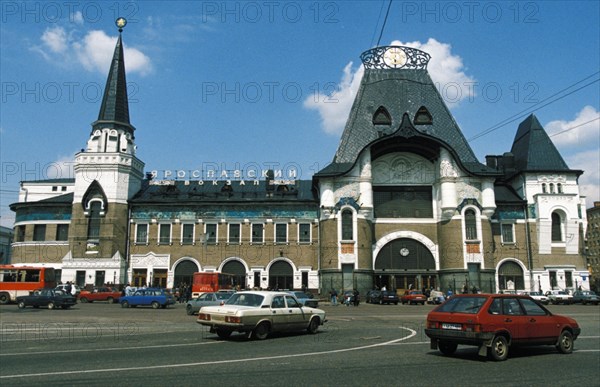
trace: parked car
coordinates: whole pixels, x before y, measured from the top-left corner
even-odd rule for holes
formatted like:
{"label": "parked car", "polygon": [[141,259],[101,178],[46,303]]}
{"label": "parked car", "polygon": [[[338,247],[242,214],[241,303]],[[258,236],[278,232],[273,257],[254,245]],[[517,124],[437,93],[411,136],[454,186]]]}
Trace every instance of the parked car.
{"label": "parked car", "polygon": [[234,332],[240,332],[260,340],[266,339],[273,332],[278,332],[306,330],[312,334],[317,333],[319,326],[326,322],[326,315],[323,310],[301,305],[294,295],[287,292],[259,291],[242,291],[234,294],[222,306],[211,306],[203,307],[198,316],[197,323],[210,327],[210,332],[215,333],[221,338],[227,338]]}
{"label": "parked car", "polygon": [[554,345],[562,353],[572,353],[574,342],[580,333],[580,328],[575,320],[569,317],[554,315],[543,306],[528,296],[507,294],[464,294],[455,296],[436,308],[428,314],[425,332],[431,341],[431,349],[438,349],[445,355],[452,355],[456,350],[458,345],[470,345],[479,346],[479,356],[487,355],[494,360],[506,360],[510,347],[533,345]]}
{"label": "parked car", "polygon": [[365,298],[365,302],[368,303],[375,303],[380,297],[381,290],[370,290],[366,293]]}
{"label": "parked car", "polygon": [[589,304],[598,305],[600,302],[600,297],[593,291],[589,291],[585,290],[583,291],[578,291],[574,292],[572,300],[573,303],[580,303],[583,305]]}
{"label": "parked car", "polygon": [[[53,289],[63,291],[61,292],[66,293],[67,284],[59,284]],[[72,288],[75,288],[75,297],[81,293],[82,289],[80,286],[73,284],[71,284]],[[72,292],[71,293],[72,295]]]}
{"label": "parked car", "polygon": [[60,290],[50,289],[36,289],[27,296],[20,296],[16,298],[16,301],[19,309],[23,309],[27,306],[31,306],[35,308],[42,306],[52,309],[58,308],[67,309],[76,304],[76,299],[75,297]]}
{"label": "parked car", "polygon": [[530,292],[525,292],[522,294],[527,295],[528,295],[535,300],[545,305],[547,305],[549,304],[549,300],[547,296],[545,296],[542,292],[532,291]]}
{"label": "parked car", "polygon": [[186,313],[189,315],[197,314],[202,307],[207,306],[221,305],[231,297],[233,293],[223,292],[207,292],[209,293],[204,293],[197,297],[187,302],[186,307]]}
{"label": "parked car", "polygon": [[414,291],[406,291],[404,295],[400,298],[402,304],[419,304],[424,305],[427,299],[427,298],[423,293],[422,291],[416,291],[412,290]]}
{"label": "parked car", "polygon": [[553,290],[546,292],[546,296],[547,296],[550,303],[555,304],[571,304],[572,302],[573,296],[563,290]]}
{"label": "parked car", "polygon": [[314,295],[310,294],[300,291],[290,291],[289,293],[294,295],[296,298],[302,305],[307,306],[314,308],[318,308],[318,300],[314,299]]}
{"label": "parked car", "polygon": [[156,288],[137,289],[131,296],[121,296],[119,301],[122,307],[125,308],[140,306],[151,306],[155,309],[161,308],[165,308],[169,305],[175,304],[175,299],[173,295],[163,289]]}
{"label": "parked car", "polygon": [[367,294],[369,298],[371,303],[388,304],[394,303],[392,304],[398,305],[399,299],[395,291],[389,291],[385,290],[383,291],[374,291],[371,295]]}
{"label": "parked car", "polygon": [[428,296],[427,303],[430,304],[440,304],[444,302],[446,298],[445,297],[443,292],[436,290],[431,290],[429,298]]}
{"label": "parked car", "polygon": [[118,302],[118,301],[121,296],[121,292],[110,288],[103,287],[95,288],[91,291],[82,290],[76,298],[82,303],[92,302],[97,301],[108,301],[108,303]]}

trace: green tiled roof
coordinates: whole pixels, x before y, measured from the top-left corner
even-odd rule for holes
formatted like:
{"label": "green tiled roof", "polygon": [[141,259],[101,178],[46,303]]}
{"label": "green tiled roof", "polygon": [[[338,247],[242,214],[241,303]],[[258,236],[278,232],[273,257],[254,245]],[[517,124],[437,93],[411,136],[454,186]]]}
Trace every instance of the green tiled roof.
{"label": "green tiled roof", "polygon": [[287,203],[314,202],[316,206],[318,201],[312,188],[312,181],[298,180],[294,184],[270,186],[268,190],[267,181],[261,180],[256,186],[252,180],[248,180],[241,186],[239,181],[233,181],[229,188],[225,188],[225,181],[218,181],[215,186],[211,181],[203,181],[203,185],[196,181],[189,181],[186,185],[186,181],[173,181],[171,185],[158,185],[150,184],[146,181],[143,187],[130,202],[134,205],[152,203],[175,204],[231,203],[260,203],[265,202],[272,203],[283,202]]}

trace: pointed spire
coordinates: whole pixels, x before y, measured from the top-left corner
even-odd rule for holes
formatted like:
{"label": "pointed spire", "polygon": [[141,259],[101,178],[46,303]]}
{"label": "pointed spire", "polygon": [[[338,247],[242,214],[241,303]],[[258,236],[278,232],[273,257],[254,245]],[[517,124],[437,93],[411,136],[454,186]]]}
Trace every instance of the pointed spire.
{"label": "pointed spire", "polygon": [[120,18],[116,21],[119,28],[119,36],[115,48],[108,75],[98,119],[92,125],[92,132],[97,129],[108,128],[122,129],[132,134],[132,138],[135,128],[130,124],[127,91],[127,87],[123,48],[121,33],[124,23],[124,19]]}
{"label": "pointed spire", "polygon": [[516,166],[519,170],[526,171],[566,171],[570,170],[568,166],[535,115],[531,114],[519,125],[511,150],[515,158]]}

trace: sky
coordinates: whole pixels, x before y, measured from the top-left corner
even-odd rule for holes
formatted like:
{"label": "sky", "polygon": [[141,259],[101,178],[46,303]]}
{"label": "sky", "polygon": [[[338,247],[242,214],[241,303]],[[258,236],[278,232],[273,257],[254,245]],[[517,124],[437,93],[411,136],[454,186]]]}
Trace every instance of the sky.
{"label": "sky", "polygon": [[571,169],[585,171],[578,181],[589,208],[600,199],[600,10],[598,1],[497,1],[493,2],[393,1],[387,13],[389,1],[128,1],[74,2],[52,1],[28,2],[0,1],[0,82],[2,87],[0,117],[0,225],[11,228],[15,217],[7,205],[18,201],[19,181],[72,177],[73,156],[87,144],[92,122],[96,120],[117,35],[116,17],[124,17],[129,21],[123,31],[131,123],[136,129],[137,156],[146,163],[145,171],[157,171],[159,178],[167,171],[220,170],[250,169],[297,169],[301,179],[309,179],[332,160],[363,73],[359,54],[378,45],[408,45],[431,54],[428,71],[480,162],[485,162],[485,155],[500,155],[510,150],[519,123],[534,112]]}

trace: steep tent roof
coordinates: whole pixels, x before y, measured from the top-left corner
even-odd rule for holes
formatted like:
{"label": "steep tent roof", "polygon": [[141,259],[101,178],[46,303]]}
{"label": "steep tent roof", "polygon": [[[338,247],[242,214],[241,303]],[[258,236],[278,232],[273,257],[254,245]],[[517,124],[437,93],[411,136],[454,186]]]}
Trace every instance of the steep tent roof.
{"label": "steep tent roof", "polygon": [[519,125],[512,147],[511,152],[514,156],[515,162],[515,166],[518,171],[571,171],[554,145],[535,115],[532,114]]}

